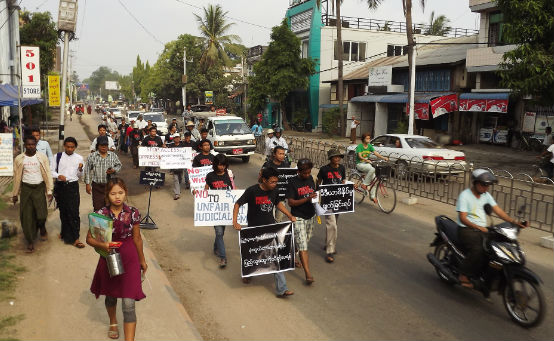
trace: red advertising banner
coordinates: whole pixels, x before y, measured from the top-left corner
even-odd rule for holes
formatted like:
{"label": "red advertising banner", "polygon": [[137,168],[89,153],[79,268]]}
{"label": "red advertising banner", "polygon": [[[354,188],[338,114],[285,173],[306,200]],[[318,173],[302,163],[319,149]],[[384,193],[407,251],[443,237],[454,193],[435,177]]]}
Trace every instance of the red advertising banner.
{"label": "red advertising banner", "polygon": [[449,94],[451,95],[442,96],[434,99],[430,101],[431,109],[434,118],[443,115],[443,114],[456,111],[458,109],[457,100],[457,94]]}
{"label": "red advertising banner", "polygon": [[494,112],[507,113],[508,104],[508,100],[487,99],[486,102],[486,111],[489,112]]}
{"label": "red advertising banner", "polygon": [[[429,120],[429,104],[427,103],[415,103],[414,106],[414,115],[415,119]],[[409,103],[407,103],[406,106],[406,112],[408,116],[409,114]]]}
{"label": "red advertising banner", "polygon": [[484,99],[460,99],[459,104],[459,110],[462,111],[486,111],[486,100]]}

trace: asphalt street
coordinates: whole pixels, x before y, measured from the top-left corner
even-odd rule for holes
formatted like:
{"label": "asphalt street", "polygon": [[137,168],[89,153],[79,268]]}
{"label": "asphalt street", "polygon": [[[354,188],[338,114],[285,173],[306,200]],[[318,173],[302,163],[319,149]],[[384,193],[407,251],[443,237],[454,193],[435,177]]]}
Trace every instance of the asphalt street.
{"label": "asphalt street", "polygon": [[[554,264],[552,250],[538,247],[538,236],[546,234],[533,230],[522,232],[522,245],[527,254],[528,266],[544,280],[542,288],[546,297],[548,311],[542,325],[532,329],[523,329],[512,322],[504,309],[501,297],[493,293],[491,303],[484,300],[481,294],[470,290],[444,285],[425,258],[434,235],[433,216],[445,213],[454,216],[453,206],[423,200],[416,206],[399,205],[391,215],[382,214],[373,204],[365,202],[355,208],[355,213],[342,215],[339,220],[339,237],[335,264],[324,262],[325,225],[318,225],[310,244],[310,265],[316,283],[305,287],[303,270],[298,269],[286,273],[289,288],[296,294],[284,300],[274,297],[272,276],[257,277],[249,286],[241,282],[237,232],[227,226],[225,240],[229,265],[221,271],[212,250],[214,232],[212,227],[193,227],[193,197],[185,191],[180,200],[173,201],[171,177],[167,176],[165,186],[153,192],[150,213],[160,229],[144,232],[160,264],[204,339],[330,339],[453,340],[553,340]],[[130,201],[144,214],[147,208],[148,193],[146,188],[138,184],[138,170],[132,169],[130,156],[120,155],[124,168],[121,175],[130,185]],[[232,159],[231,168],[236,176],[238,189],[255,184],[261,163],[257,156],[247,164]],[[90,121],[93,132],[96,123]]]}

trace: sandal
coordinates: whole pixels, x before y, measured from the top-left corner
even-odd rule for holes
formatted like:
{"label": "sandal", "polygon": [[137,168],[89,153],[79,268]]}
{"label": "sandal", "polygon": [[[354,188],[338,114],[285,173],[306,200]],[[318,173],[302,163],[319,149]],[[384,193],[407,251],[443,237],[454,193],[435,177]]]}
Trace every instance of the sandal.
{"label": "sandal", "polygon": [[473,283],[466,277],[459,276],[458,279],[460,283],[461,286],[466,288],[473,289],[474,287]]}
{"label": "sandal", "polygon": [[306,277],[305,283],[306,285],[310,285],[315,281],[313,277]]}
{"label": "sandal", "polygon": [[325,258],[326,262],[331,263],[335,262],[334,261],[334,258],[332,254],[327,254]]}
{"label": "sandal", "polygon": [[294,292],[289,290],[286,290],[286,291],[279,295],[276,295],[277,298],[285,298],[294,294]]}
{"label": "sandal", "polygon": [[86,246],[83,243],[77,240],[73,245],[74,246],[78,248],[83,248]]}
{"label": "sandal", "polygon": [[[119,337],[119,331],[117,327],[116,330],[113,330],[109,329],[108,332],[108,337],[111,339],[118,339]],[[110,324],[109,326],[110,328],[119,326],[117,325],[119,324]]]}
{"label": "sandal", "polygon": [[27,253],[33,253],[34,251],[34,246],[35,245],[32,244],[28,245],[28,246],[25,251]]}

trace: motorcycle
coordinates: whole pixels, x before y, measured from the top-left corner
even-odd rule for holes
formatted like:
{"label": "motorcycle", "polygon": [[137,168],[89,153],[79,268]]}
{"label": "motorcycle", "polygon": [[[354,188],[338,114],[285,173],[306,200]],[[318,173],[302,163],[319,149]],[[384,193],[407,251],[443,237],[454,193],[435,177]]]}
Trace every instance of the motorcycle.
{"label": "motorcycle", "polygon": [[[517,239],[520,230],[519,226],[506,222],[494,226],[492,222],[483,244],[488,260],[487,265],[479,275],[469,279],[474,288],[488,298],[491,292],[496,291],[502,296],[505,309],[513,321],[523,327],[528,328],[536,326],[543,320],[546,308],[544,296],[540,287],[542,281],[539,276],[525,266],[525,258]],[[450,285],[461,285],[458,277],[460,273],[459,266],[465,257],[458,238],[458,230],[460,226],[446,216],[441,215],[435,218],[437,232],[434,241],[429,245],[434,248],[434,253],[427,253],[427,259],[435,268],[436,273],[442,281]],[[490,216],[493,208],[488,204],[484,206],[486,213]],[[520,208],[519,212],[524,212],[524,208]]]}

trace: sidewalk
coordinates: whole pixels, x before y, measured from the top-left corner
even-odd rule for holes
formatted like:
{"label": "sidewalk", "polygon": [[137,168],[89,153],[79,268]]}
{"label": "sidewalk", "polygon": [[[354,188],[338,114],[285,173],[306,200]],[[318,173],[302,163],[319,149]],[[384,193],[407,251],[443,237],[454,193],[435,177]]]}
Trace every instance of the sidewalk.
{"label": "sidewalk", "polygon": [[[99,256],[90,246],[80,249],[65,244],[58,239],[60,228],[59,211],[50,210],[46,226],[49,234],[49,240],[45,242],[38,241],[35,245],[37,251],[30,255],[23,253],[24,242],[20,234],[20,242],[16,244],[18,248],[17,257],[27,269],[19,282],[15,295],[14,304],[3,307],[9,315],[25,314],[25,319],[17,324],[17,338],[24,340],[40,339],[45,340],[70,339],[79,340],[106,340],[109,321],[104,305],[104,296],[97,300],[89,290]],[[147,278],[143,283],[143,289],[147,297],[136,304],[137,320],[136,338],[144,340],[201,340],[200,335],[170,284],[143,235],[145,256],[149,267],[146,274]],[[77,152],[86,158],[90,142],[79,119],[66,122],[65,136],[75,136],[79,144]],[[81,228],[80,241],[85,242],[88,227],[87,215],[92,208],[92,198],[86,193],[84,184],[80,182],[81,206]],[[120,340],[124,340],[121,304],[119,300],[117,311],[120,328]],[[51,143],[54,154],[57,149],[56,143]],[[88,114],[83,120],[92,119]]]}

